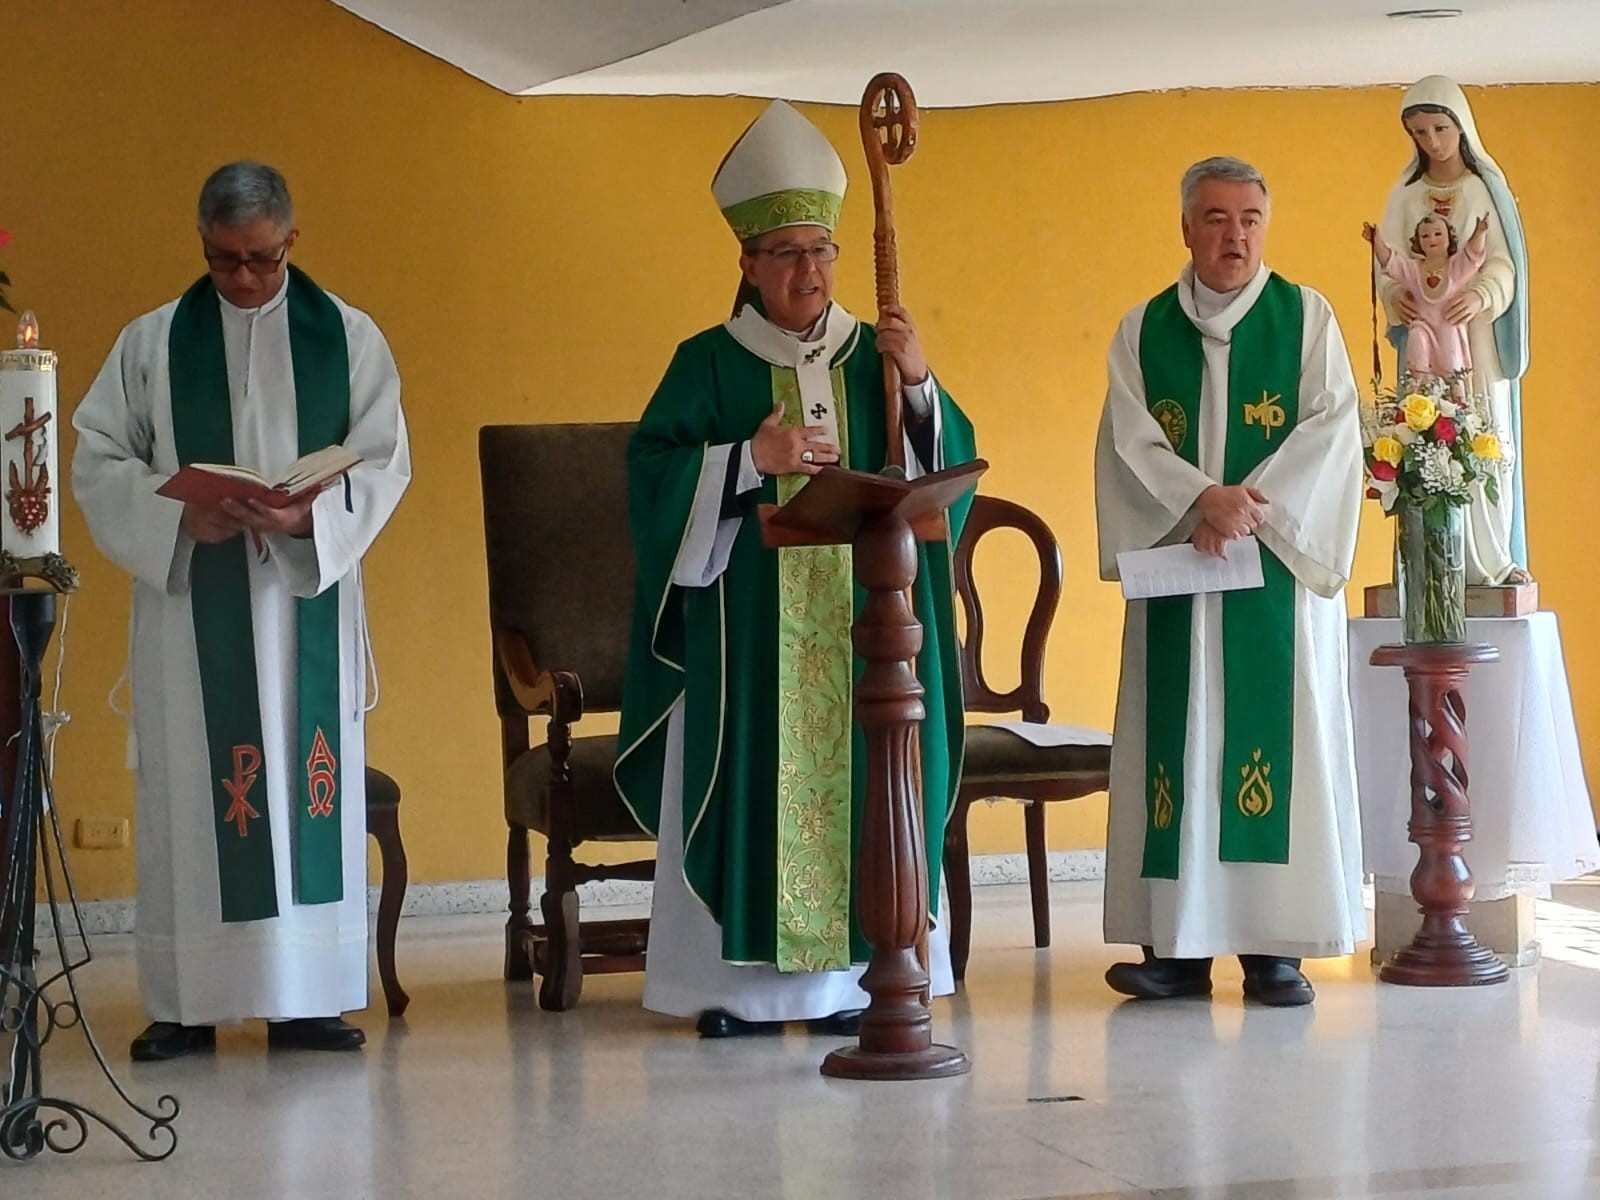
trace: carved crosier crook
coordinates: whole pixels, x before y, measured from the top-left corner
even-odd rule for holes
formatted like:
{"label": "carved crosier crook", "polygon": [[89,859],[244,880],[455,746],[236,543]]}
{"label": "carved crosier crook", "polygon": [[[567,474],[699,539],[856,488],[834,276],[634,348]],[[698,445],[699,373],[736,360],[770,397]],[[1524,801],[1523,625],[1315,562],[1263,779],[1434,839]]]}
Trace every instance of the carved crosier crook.
{"label": "carved crosier crook", "polygon": [[[882,322],[887,308],[899,305],[898,261],[888,166],[904,163],[915,150],[919,116],[911,88],[901,76],[893,73],[879,73],[866,86],[860,108],[860,129],[874,196],[874,253],[878,320]],[[904,468],[902,393],[899,373],[892,356],[882,355],[886,411],[887,465]]]}

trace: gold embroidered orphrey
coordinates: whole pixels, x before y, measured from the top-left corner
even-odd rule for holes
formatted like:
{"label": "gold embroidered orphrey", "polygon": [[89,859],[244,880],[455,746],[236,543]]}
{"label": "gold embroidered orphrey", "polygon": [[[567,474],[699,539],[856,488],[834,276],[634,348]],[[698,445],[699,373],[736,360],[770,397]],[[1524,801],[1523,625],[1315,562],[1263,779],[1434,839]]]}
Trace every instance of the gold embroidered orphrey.
{"label": "gold embroidered orphrey", "polygon": [[[23,472],[19,478],[16,462],[11,463],[6,498],[11,518],[20,532],[29,533],[45,524],[48,518],[51,487],[48,464],[35,458],[46,458],[46,427],[54,415],[48,412],[35,418],[34,397],[25,397],[23,419],[3,436],[8,440],[22,439]],[[36,448],[35,433],[39,435]]]}
{"label": "gold embroidered orphrey", "polygon": [[1181,404],[1171,398],[1165,398],[1158,401],[1150,407],[1151,414],[1157,421],[1175,452],[1180,452],[1188,434],[1188,417]]}
{"label": "gold embroidered orphrey", "polygon": [[1239,768],[1243,780],[1237,794],[1237,804],[1240,812],[1247,817],[1265,817],[1273,808],[1273,790],[1270,782],[1271,762],[1262,762],[1262,750],[1258,747],[1253,753],[1251,760]]}
{"label": "gold embroidered orphrey", "polygon": [[1248,426],[1258,423],[1264,426],[1264,436],[1270,441],[1273,429],[1282,427],[1285,423],[1286,415],[1281,403],[1281,394],[1270,394],[1263,389],[1261,402],[1253,405],[1248,403],[1244,404],[1244,424]]}
{"label": "gold embroidered orphrey", "polygon": [[1158,763],[1156,776],[1153,782],[1154,800],[1154,810],[1153,821],[1156,828],[1164,830],[1171,826],[1174,814],[1170,779],[1166,773],[1164,764]]}

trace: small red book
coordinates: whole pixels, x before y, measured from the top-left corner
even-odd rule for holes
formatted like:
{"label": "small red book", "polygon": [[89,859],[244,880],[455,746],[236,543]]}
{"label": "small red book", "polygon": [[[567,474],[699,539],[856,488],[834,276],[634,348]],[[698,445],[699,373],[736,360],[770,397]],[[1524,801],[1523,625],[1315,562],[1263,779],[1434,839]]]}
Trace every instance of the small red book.
{"label": "small red book", "polygon": [[193,463],[182,468],[157,489],[157,494],[180,501],[214,507],[225,499],[255,499],[275,508],[284,507],[303,494],[318,491],[359,463],[361,458],[341,445],[331,445],[302,457],[289,465],[275,478],[268,478],[249,468],[230,464]]}

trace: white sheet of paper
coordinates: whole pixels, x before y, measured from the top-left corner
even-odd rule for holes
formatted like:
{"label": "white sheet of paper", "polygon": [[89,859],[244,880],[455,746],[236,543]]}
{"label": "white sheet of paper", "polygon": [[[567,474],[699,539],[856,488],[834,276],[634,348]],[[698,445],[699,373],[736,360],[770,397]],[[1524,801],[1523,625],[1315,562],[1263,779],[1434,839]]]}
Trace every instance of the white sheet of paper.
{"label": "white sheet of paper", "polygon": [[1046,724],[1018,721],[993,722],[993,727],[1006,730],[1038,747],[1079,746],[1109,746],[1113,743],[1111,734],[1097,729],[1073,725],[1052,723]]}
{"label": "white sheet of paper", "polygon": [[1119,553],[1116,558],[1124,597],[1131,600],[1168,596],[1260,588],[1263,584],[1259,542],[1252,536],[1227,543],[1225,559],[1204,555],[1189,543]]}

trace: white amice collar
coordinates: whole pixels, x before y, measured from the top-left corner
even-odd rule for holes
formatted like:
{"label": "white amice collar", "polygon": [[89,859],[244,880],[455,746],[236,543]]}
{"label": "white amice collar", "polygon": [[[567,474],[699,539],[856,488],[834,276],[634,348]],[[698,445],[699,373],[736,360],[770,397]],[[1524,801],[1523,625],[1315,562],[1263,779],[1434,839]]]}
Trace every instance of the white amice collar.
{"label": "white amice collar", "polygon": [[1231,293],[1222,293],[1209,288],[1195,277],[1192,264],[1185,265],[1180,276],[1178,291],[1180,306],[1188,318],[1204,336],[1225,343],[1231,341],[1232,328],[1253,308],[1272,272],[1263,262],[1250,282]]}
{"label": "white amice collar", "polygon": [[232,303],[218,291],[218,298],[224,314],[246,318],[265,316],[283,305],[287,297],[288,273],[286,269],[278,291],[269,299],[256,308],[243,308]]}
{"label": "white amice collar", "polygon": [[837,303],[831,301],[819,322],[805,337],[781,329],[766,319],[750,304],[744,305],[737,316],[724,322],[724,326],[741,346],[773,365],[796,368],[805,363],[820,361],[830,365],[852,347],[859,331],[859,320]]}

